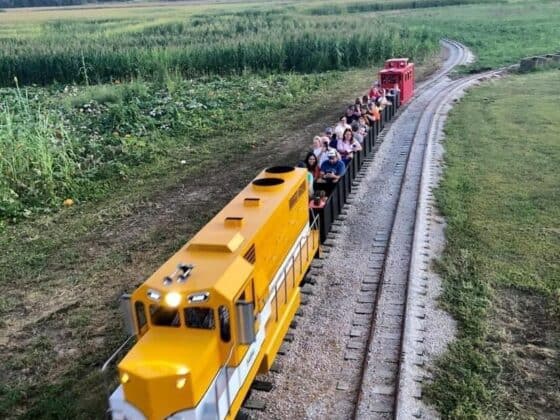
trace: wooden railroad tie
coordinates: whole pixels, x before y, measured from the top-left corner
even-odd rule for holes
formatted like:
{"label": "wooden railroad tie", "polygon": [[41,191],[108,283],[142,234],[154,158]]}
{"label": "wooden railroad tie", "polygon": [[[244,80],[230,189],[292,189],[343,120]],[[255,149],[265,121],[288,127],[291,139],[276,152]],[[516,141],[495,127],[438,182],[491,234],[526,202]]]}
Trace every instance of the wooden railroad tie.
{"label": "wooden railroad tie", "polygon": [[273,388],[273,387],[272,383],[268,381],[254,380],[252,384],[252,389],[259,391],[270,392]]}
{"label": "wooden railroad tie", "polygon": [[252,410],[264,411],[266,407],[265,403],[262,401],[256,400],[249,398],[244,403],[243,408],[247,409]]}

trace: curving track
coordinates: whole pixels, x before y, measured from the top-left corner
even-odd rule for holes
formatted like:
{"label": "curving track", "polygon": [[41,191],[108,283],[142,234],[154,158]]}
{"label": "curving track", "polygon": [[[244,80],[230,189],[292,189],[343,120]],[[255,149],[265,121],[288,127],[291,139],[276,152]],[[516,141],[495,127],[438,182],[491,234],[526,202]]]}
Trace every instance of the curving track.
{"label": "curving track", "polygon": [[356,418],[361,419],[418,417],[422,415],[415,403],[420,391],[411,374],[416,365],[422,364],[422,297],[427,286],[417,274],[427,262],[418,258],[426,233],[424,221],[426,215],[425,196],[429,183],[425,173],[428,166],[429,147],[441,122],[440,110],[455,94],[478,80],[482,75],[471,76],[453,81],[446,76],[454,67],[472,60],[472,54],[460,44],[447,40],[442,42],[448,53],[443,68],[418,87],[414,100],[399,111],[401,115],[389,127],[372,163],[368,163],[359,188],[349,201],[350,207],[327,242],[326,257],[310,272],[311,282],[319,285],[305,292],[314,294],[303,308],[305,314],[291,338],[288,351],[280,359],[280,373],[271,373],[262,379],[274,383],[274,389],[268,394],[261,393],[255,397],[267,403],[265,413],[250,412],[252,417],[273,418]]}

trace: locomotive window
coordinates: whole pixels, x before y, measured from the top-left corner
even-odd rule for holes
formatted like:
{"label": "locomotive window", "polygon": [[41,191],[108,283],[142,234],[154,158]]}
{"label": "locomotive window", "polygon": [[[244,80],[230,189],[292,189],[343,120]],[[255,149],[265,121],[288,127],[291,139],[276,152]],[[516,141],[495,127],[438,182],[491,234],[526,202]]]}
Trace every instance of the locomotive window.
{"label": "locomotive window", "polygon": [[219,320],[220,330],[220,335],[221,339],[225,342],[229,342],[231,338],[230,321],[229,310],[224,306],[220,306],[218,309]]}
{"label": "locomotive window", "polygon": [[150,311],[151,323],[154,325],[159,326],[180,327],[180,322],[179,313],[177,309],[169,308],[164,306],[156,305],[150,305]]}
{"label": "locomotive window", "polygon": [[207,329],[214,329],[215,327],[213,312],[211,308],[196,307],[194,308],[189,308],[185,309],[186,326],[190,328]]}
{"label": "locomotive window", "polygon": [[141,301],[137,301],[136,303],[135,301],[135,307],[136,317],[138,328],[139,331],[143,329],[147,322],[145,309],[144,305]]}

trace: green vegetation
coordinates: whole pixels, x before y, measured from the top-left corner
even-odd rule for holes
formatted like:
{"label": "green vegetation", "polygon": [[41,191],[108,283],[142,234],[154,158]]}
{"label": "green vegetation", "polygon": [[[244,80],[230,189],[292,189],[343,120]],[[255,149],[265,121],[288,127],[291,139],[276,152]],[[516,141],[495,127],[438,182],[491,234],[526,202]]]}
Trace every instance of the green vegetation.
{"label": "green vegetation", "polygon": [[[418,60],[435,52],[439,36],[452,36],[474,46],[480,57],[475,69],[508,62],[512,43],[517,44],[516,53],[522,55],[540,49],[553,49],[551,45],[559,36],[558,11],[550,4],[479,5],[466,7],[443,7],[393,16],[367,12],[381,8],[406,8],[412,5],[405,0],[392,2],[318,3],[304,6],[294,3],[282,9],[269,4],[258,4],[248,11],[242,4],[220,12],[210,8],[165,8],[111,12],[96,18],[55,19],[43,17],[24,21],[10,20],[0,26],[0,84],[24,83],[80,82],[86,86],[54,86],[44,89],[35,87],[3,90],[0,105],[0,149],[4,158],[0,162],[0,219],[25,216],[55,208],[67,197],[79,200],[104,196],[112,180],[126,179],[132,168],[151,163],[178,151],[177,144],[194,146],[193,139],[186,142],[181,137],[197,132],[197,141],[210,138],[232,122],[228,111],[234,97],[240,113],[253,105],[258,108],[277,107],[274,80],[265,75],[261,86],[246,94],[242,92],[246,83],[260,85],[260,75],[227,78],[209,84],[214,74],[259,73],[292,71],[311,72],[368,65],[390,56],[405,55]],[[285,104],[291,102],[279,86],[278,100]],[[271,103],[258,99],[263,90],[268,91]],[[196,81],[180,82],[185,75],[197,76]],[[434,2],[427,0],[411,6],[432,6]],[[113,81],[105,85],[94,85],[101,81]]]}
{"label": "green vegetation", "polygon": [[447,418],[513,417],[526,418],[543,418],[560,411],[560,331],[557,324],[560,311],[560,174],[560,145],[558,141],[560,99],[557,94],[560,89],[558,70],[525,76],[517,76],[486,84],[470,93],[453,110],[446,126],[446,173],[438,194],[439,203],[448,221],[446,250],[441,266],[445,283],[443,302],[460,323],[459,337],[439,364],[436,380],[429,393],[431,399]]}
{"label": "green vegetation", "polygon": [[[122,182],[131,176],[134,168],[147,165],[157,160],[157,166],[179,165],[177,157],[194,152],[200,154],[208,148],[208,142],[225,131],[234,133],[249,129],[256,124],[256,117],[306,99],[309,94],[334,82],[340,75],[332,72],[327,74],[230,77],[226,79],[216,77],[193,80],[169,78],[162,85],[139,81],[122,85],[80,86],[68,86],[64,88],[31,88],[0,91],[0,145],[2,152],[0,164],[0,219],[25,216],[59,207],[65,198],[81,201],[102,195],[114,187],[114,182]],[[240,140],[235,147],[242,149],[252,146]],[[243,117],[248,113],[254,116],[249,120]]]}
{"label": "green vegetation", "polygon": [[37,32],[25,37],[0,37],[0,84],[10,85],[15,77],[23,84],[40,83],[102,82],[133,77],[159,78],[171,71],[190,77],[212,74],[239,74],[247,71],[260,72],[273,72],[291,71],[306,72],[345,69],[373,64],[387,57],[406,54],[418,60],[437,49],[437,40],[423,28],[412,31],[404,30],[398,25],[387,25],[380,19],[370,18],[367,23],[361,15],[317,17],[290,12],[290,9],[273,9],[261,11],[257,10],[208,13],[174,18],[163,18],[150,23],[144,16],[135,19],[59,20],[43,22]]}
{"label": "green vegetation", "polygon": [[[178,14],[159,10],[154,21],[147,20],[147,14],[91,19],[58,20],[0,25],[0,74],[6,84],[36,82],[40,83],[82,81],[82,85],[54,85],[48,88],[30,87],[3,89],[0,102],[0,175],[0,220],[15,219],[58,208],[67,197],[79,201],[104,196],[114,185],[132,175],[132,168],[175,164],[172,157],[193,150],[198,154],[205,149],[205,142],[226,130],[233,131],[250,128],[242,115],[285,107],[333,80],[334,75],[318,73],[308,76],[284,75],[249,75],[218,78],[212,74],[281,71],[289,70],[314,71],[367,65],[393,55],[409,55],[419,59],[433,53],[438,43],[423,28],[414,31],[400,30],[397,25],[386,26],[379,20],[368,26],[362,16],[330,17],[313,17],[269,7],[263,10],[241,11],[193,13],[186,7]],[[198,75],[198,79],[183,81],[183,75]],[[92,84],[103,80],[113,80],[108,85]]]}
{"label": "green vegetation", "polygon": [[[486,3],[488,0],[424,0],[420,1],[414,0],[395,0],[391,1],[346,2],[342,3],[339,2],[310,7],[307,12],[316,15],[338,15],[346,13],[363,13],[384,11],[393,10],[440,7],[480,3]],[[496,0],[492,3],[505,3],[505,1]]]}
{"label": "green vegetation", "polygon": [[412,30],[422,28],[429,22],[430,30],[441,36],[459,41],[470,47],[476,55],[476,62],[466,67],[466,71],[473,72],[515,63],[524,57],[560,51],[560,9],[557,2],[541,1],[513,2],[509,4],[492,4],[426,9],[396,15],[386,14],[385,20],[403,25]]}
{"label": "green vegetation", "polygon": [[[80,5],[90,3],[97,3],[98,0],[0,0],[0,8],[25,7],[46,7],[61,6]],[[113,1],[125,1],[123,0],[110,0]],[[103,0],[99,1],[103,3]]]}
{"label": "green vegetation", "polygon": [[[464,42],[475,49],[479,61],[468,67],[469,71],[516,62],[522,56],[559,50],[558,3],[538,0],[504,2],[443,0],[287,1],[280,5],[267,1],[241,4],[149,6],[43,11],[5,11],[0,24],[0,94],[0,320],[0,372],[0,418],[96,418],[103,409],[106,398],[97,373],[99,365],[122,337],[114,298],[124,291],[130,291],[182,244],[262,167],[282,160],[294,161],[314,134],[310,128],[299,138],[289,137],[290,130],[302,131],[302,122],[331,122],[349,92],[359,92],[372,80],[371,66],[393,55],[406,55],[420,63],[438,52],[437,40],[444,35]],[[429,393],[446,417],[497,416],[538,417],[557,412],[557,334],[550,313],[558,310],[558,205],[558,145],[553,140],[558,130],[558,100],[549,92],[558,92],[558,73],[516,78],[470,96],[450,124],[450,171],[439,197],[450,219],[451,246],[441,268],[448,278],[445,300],[462,325],[461,336],[441,363],[437,381]],[[516,293],[543,313],[526,313],[506,299]],[[512,308],[522,326],[515,330],[505,322],[504,307]],[[537,336],[511,343],[520,331],[536,331]],[[58,212],[67,197],[79,204]],[[539,403],[539,390],[551,403]],[[538,366],[548,368],[534,375]],[[536,120],[539,130],[528,124]]]}

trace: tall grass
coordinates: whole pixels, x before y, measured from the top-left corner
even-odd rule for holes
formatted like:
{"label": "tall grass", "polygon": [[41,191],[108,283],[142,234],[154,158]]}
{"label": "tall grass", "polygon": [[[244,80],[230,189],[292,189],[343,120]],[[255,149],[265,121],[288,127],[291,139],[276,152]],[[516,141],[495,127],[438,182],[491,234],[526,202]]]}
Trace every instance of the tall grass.
{"label": "tall grass", "polygon": [[419,59],[437,48],[437,39],[424,28],[404,30],[397,24],[387,24],[381,20],[359,16],[345,16],[317,17],[274,11],[255,11],[250,15],[238,13],[197,15],[178,20],[167,20],[137,27],[130,21],[122,22],[123,28],[129,25],[133,30],[116,30],[113,22],[107,20],[91,21],[53,21],[42,24],[40,36],[16,37],[0,37],[0,84],[9,85],[15,75],[24,84],[36,83],[40,84],[82,82],[99,82],[133,77],[156,78],[168,71],[178,71],[185,76],[190,77],[213,74],[241,74],[245,72],[278,72],[289,71],[308,72],[345,69],[379,62],[389,56],[405,54],[414,59]]}
{"label": "tall grass", "polygon": [[33,207],[47,208],[66,194],[70,194],[76,186],[75,174],[78,169],[75,147],[59,118],[46,110],[30,110],[29,101],[17,88],[16,97],[12,107],[5,103],[0,104],[0,180],[0,216],[19,213],[24,215],[30,213]]}

